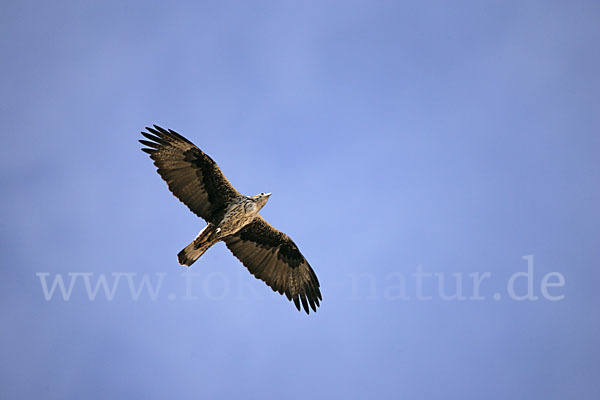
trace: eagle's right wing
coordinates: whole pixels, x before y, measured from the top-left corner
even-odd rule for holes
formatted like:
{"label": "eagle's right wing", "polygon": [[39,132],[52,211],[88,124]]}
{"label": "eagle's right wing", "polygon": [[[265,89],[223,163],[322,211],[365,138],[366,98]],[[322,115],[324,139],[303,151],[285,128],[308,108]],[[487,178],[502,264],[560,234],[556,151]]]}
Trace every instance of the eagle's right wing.
{"label": "eagle's right wing", "polygon": [[149,148],[141,148],[144,152],[148,153],[158,169],[159,175],[166,181],[171,192],[193,212],[208,222],[218,222],[228,203],[240,195],[225,177],[215,162],[192,143],[182,136],[172,130],[166,130],[154,124],[154,128],[146,128],[148,132],[141,132],[143,136],[151,140],[139,140]]}

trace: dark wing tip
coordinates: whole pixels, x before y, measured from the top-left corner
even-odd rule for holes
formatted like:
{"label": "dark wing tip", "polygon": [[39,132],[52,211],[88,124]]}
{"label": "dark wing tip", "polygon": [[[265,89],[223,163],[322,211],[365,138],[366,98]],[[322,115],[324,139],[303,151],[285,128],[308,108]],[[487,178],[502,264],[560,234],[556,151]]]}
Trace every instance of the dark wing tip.
{"label": "dark wing tip", "polygon": [[317,290],[319,290],[313,286],[312,287],[309,283],[308,288],[309,300],[313,301],[316,305],[318,308],[319,304],[319,299],[317,294]]}
{"label": "dark wing tip", "polygon": [[309,313],[309,307],[307,301],[306,294],[304,293],[303,292],[300,296],[300,297],[302,304],[303,308],[308,315]]}
{"label": "dark wing tip", "polygon": [[145,136],[151,139],[151,140],[155,140],[159,137],[162,141],[167,140],[168,135],[165,130],[161,128],[154,124],[154,128],[148,127],[144,128],[147,129],[145,130],[156,136],[156,138],[148,135],[147,133],[143,132],[141,133]]}
{"label": "dark wing tip", "polygon": [[151,155],[157,151],[158,150],[147,148],[141,148],[142,151],[146,153]]}
{"label": "dark wing tip", "polygon": [[161,136],[159,132],[151,132],[155,134],[151,134],[146,132],[141,132],[142,135],[146,138],[160,145],[167,145],[170,143],[162,136]]}
{"label": "dark wing tip", "polygon": [[169,131],[155,124],[153,126],[158,132],[164,136],[168,137],[172,137],[172,136]]}
{"label": "dark wing tip", "polygon": [[139,142],[144,145],[152,148],[157,149],[159,148],[159,144],[158,143],[145,140],[140,139]]}
{"label": "dark wing tip", "polygon": [[165,129],[155,124],[151,127],[144,128],[153,135],[149,135],[149,133],[145,132],[141,132],[144,136],[161,144],[169,144],[169,142],[178,141],[183,142],[195,147],[195,145],[189,140],[183,136],[171,129]]}
{"label": "dark wing tip", "polygon": [[185,142],[189,144],[194,145],[193,143],[186,138],[181,135],[175,131],[171,129],[168,130],[168,131],[171,136],[175,138]]}

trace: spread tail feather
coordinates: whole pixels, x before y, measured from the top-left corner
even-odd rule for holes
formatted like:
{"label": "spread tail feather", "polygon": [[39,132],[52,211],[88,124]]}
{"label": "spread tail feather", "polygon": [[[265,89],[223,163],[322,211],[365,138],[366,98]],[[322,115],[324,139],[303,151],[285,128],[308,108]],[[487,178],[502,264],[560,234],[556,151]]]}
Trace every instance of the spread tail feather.
{"label": "spread tail feather", "polygon": [[216,241],[211,237],[214,231],[214,224],[208,224],[199,234],[194,241],[193,241],[178,253],[178,258],[179,264],[186,266],[190,266],[212,246]]}

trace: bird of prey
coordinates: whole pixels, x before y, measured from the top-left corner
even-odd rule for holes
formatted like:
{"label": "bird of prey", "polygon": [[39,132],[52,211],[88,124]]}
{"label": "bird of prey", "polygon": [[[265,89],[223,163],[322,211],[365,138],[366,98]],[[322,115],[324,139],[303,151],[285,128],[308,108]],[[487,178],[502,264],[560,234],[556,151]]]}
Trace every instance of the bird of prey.
{"label": "bird of prey", "polygon": [[304,309],[308,315],[310,306],[314,312],[322,299],[319,282],[313,270],[294,242],[285,234],[272,227],[258,213],[268,200],[270,193],[263,193],[253,196],[246,196],[240,193],[232,186],[212,159],[191,142],[171,129],[166,130],[156,125],[140,133],[149,140],[138,140],[147,147],[140,149],[149,154],[155,165],[158,173],[166,182],[170,191],[194,213],[208,223],[193,241],[177,254],[180,265],[191,266],[209,247],[222,240],[229,249],[255,277],[263,281],[275,291],[286,295],[287,299],[293,302],[298,310]]}

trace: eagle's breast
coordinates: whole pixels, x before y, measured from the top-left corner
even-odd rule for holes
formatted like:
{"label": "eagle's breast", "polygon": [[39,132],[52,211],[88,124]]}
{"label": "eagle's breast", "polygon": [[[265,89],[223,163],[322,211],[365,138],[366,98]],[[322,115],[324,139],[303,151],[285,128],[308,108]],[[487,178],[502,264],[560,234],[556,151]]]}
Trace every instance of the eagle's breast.
{"label": "eagle's breast", "polygon": [[218,224],[218,228],[220,228],[220,236],[225,237],[236,233],[245,226],[252,222],[258,213],[258,210],[255,201],[242,197],[230,205],[226,210],[222,221]]}

